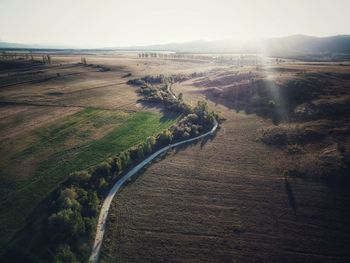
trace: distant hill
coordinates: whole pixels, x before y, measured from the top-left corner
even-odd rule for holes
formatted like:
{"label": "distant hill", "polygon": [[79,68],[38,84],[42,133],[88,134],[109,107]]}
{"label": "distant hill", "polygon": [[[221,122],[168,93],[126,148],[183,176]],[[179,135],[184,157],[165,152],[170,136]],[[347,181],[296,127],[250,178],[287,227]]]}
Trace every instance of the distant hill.
{"label": "distant hill", "polygon": [[287,37],[263,40],[263,46],[265,46],[265,52],[274,54],[278,53],[282,54],[284,53],[291,54],[306,54],[329,53],[341,53],[350,54],[350,35],[342,35],[327,37],[315,37],[300,35],[295,35]]}
{"label": "distant hill", "polygon": [[[201,40],[191,42],[175,43],[143,46],[111,47],[99,49],[90,49],[93,50],[109,50],[132,51],[166,51],[181,52],[204,53],[261,53],[267,55],[275,56],[296,57],[326,59],[350,59],[350,35],[341,35],[326,37],[316,37],[301,35],[294,35],[290,36],[277,38],[268,38],[257,41],[249,41],[244,43],[240,43],[230,40],[205,41]],[[69,47],[48,45],[33,45],[14,43],[0,42],[0,49],[10,48],[15,49],[78,49],[73,47]]]}
{"label": "distant hill", "polygon": [[342,54],[350,54],[350,35],[342,35],[327,37],[316,37],[301,35],[294,35],[292,36],[277,38],[270,38],[257,41],[250,41],[239,44],[231,40],[202,41],[198,41],[179,43],[172,43],[160,45],[138,46],[128,47],[106,48],[109,49],[126,50],[163,51],[186,52],[207,53],[205,52],[216,53],[220,53],[224,52],[229,53],[263,53],[269,55],[279,55],[283,56],[294,55],[318,55],[327,53]]}
{"label": "distant hill", "polygon": [[13,43],[5,42],[0,42],[0,48],[24,48],[28,47],[27,48],[29,47],[24,44]]}
{"label": "distant hill", "polygon": [[36,44],[25,44],[19,43],[1,42],[0,40],[0,49],[74,49],[74,47],[58,45],[54,45]]}

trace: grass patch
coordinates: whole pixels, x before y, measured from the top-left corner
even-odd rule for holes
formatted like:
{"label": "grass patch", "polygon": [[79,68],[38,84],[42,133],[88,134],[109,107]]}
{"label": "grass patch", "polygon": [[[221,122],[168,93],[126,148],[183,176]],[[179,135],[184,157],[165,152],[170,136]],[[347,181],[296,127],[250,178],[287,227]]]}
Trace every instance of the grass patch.
{"label": "grass patch", "polygon": [[[37,205],[74,171],[81,170],[97,164],[111,156],[145,140],[148,136],[157,134],[174,123],[177,119],[167,119],[158,114],[147,112],[127,113],[119,111],[112,111],[89,108],[36,129],[25,138],[20,138],[15,144],[21,145],[22,141],[25,147],[14,147],[14,152],[9,148],[8,162],[2,165],[0,172],[0,246],[3,250],[17,232],[24,227],[29,216]],[[35,163],[32,173],[29,169],[25,177],[18,172],[26,173],[25,168],[31,162]]]}

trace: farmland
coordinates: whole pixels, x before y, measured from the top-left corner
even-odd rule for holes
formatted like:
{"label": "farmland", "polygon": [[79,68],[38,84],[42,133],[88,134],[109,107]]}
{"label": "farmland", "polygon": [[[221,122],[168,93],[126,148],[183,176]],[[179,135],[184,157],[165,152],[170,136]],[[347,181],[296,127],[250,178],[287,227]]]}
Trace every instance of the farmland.
{"label": "farmland", "polygon": [[350,1],[338,0],[279,1],[237,0],[206,1],[180,0],[175,2],[158,0],[70,1],[0,0],[0,263],[320,263],[350,263]]}
{"label": "farmland", "polygon": [[[183,76],[184,80],[173,84],[172,89],[176,94],[182,93],[184,102],[194,106],[198,100],[206,100],[210,108],[220,113],[221,127],[214,136],[194,144],[175,149],[151,165],[117,194],[110,209],[100,258],[101,262],[318,262],[344,262],[350,258],[348,243],[350,230],[350,199],[344,178],[349,149],[347,102],[349,94],[348,65],[297,62],[289,61],[278,63],[271,59],[263,66],[223,63],[217,60],[192,58],[167,59],[157,58],[139,58],[135,53],[86,54],[87,66],[80,63],[81,55],[69,54],[52,54],[53,65],[46,65],[17,61],[1,69],[0,100],[1,186],[1,248],[7,248],[21,236],[21,230],[36,217],[31,213],[40,207],[47,197],[75,171],[89,168],[167,128],[178,120],[179,115],[151,102],[141,102],[137,87],[127,84],[128,80],[148,76]],[[274,83],[279,87],[294,89],[308,99],[300,101],[298,96],[289,97],[290,91],[286,89],[282,97],[290,99],[281,113],[280,101],[264,90],[266,83]],[[302,118],[294,113],[295,107],[302,103],[316,105],[312,114]],[[322,175],[317,168],[325,153],[336,169]],[[311,131],[324,134],[306,143],[291,140],[303,138]],[[289,138],[285,144],[276,144],[276,138]],[[340,183],[333,178],[334,171],[339,175]],[[295,126],[303,132],[294,135]],[[328,109],[340,109],[341,114]]]}

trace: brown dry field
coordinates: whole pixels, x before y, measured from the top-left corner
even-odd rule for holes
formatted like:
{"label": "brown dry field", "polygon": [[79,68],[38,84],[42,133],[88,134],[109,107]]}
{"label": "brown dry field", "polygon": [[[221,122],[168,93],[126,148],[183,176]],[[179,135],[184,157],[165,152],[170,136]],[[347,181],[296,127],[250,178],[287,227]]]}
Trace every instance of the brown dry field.
{"label": "brown dry field", "polygon": [[[282,176],[287,158],[282,150],[256,141],[258,128],[269,126],[271,122],[256,116],[238,113],[223,106],[219,100],[209,106],[220,112],[225,119],[215,137],[168,154],[165,158],[153,164],[135,180],[124,188],[112,202],[101,256],[102,262],[340,262],[350,262],[350,196],[347,187],[336,186],[322,182]],[[175,93],[183,92],[185,100],[193,104],[199,99],[205,98],[205,88],[195,85],[196,79],[173,86]],[[330,65],[291,64],[278,66],[302,71],[329,72],[349,72],[349,67]],[[269,70],[273,78],[283,77],[288,78],[288,74],[282,76],[275,70]],[[208,80],[215,78],[226,70],[207,75]],[[249,68],[240,70],[249,71]]]}
{"label": "brown dry field", "polygon": [[[86,107],[127,111],[159,111],[159,109],[138,103],[139,97],[135,89],[126,84],[128,79],[147,75],[189,73],[197,71],[204,72],[220,66],[216,66],[209,63],[201,63],[151,59],[138,59],[135,54],[95,55],[85,55],[89,64],[93,64],[95,66],[85,66],[76,64],[80,61],[80,55],[70,55],[52,54],[54,65],[39,65],[20,68],[14,68],[0,71],[0,122],[1,126],[0,141],[30,130],[59,118],[72,114]],[[110,71],[101,72],[97,65],[110,69]],[[122,77],[129,73],[133,74],[128,78]],[[40,59],[39,54],[33,57]]]}

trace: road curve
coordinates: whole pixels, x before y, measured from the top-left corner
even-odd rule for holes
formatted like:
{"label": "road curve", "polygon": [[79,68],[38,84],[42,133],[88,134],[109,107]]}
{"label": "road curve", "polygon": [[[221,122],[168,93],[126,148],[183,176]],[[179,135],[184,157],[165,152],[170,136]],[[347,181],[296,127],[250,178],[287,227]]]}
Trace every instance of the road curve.
{"label": "road curve", "polygon": [[173,91],[172,92],[171,85],[167,85],[167,89],[173,100],[174,98],[176,101],[177,98]]}
{"label": "road curve", "polygon": [[193,141],[201,139],[214,133],[218,127],[218,123],[216,119],[214,119],[214,123],[213,128],[209,131],[203,134],[196,137],[184,140],[167,146],[155,152],[133,168],[126,174],[122,178],[118,180],[110,191],[105,199],[101,208],[97,226],[95,239],[91,255],[88,262],[97,262],[99,255],[102,243],[105,230],[107,215],[113,198],[126,181],[134,175],[139,171],[146,165],[162,153],[170,149],[178,146],[184,144],[189,143]]}

